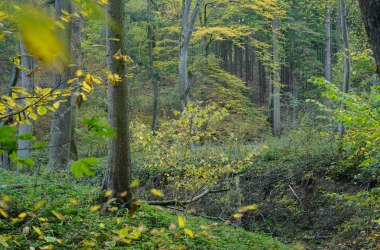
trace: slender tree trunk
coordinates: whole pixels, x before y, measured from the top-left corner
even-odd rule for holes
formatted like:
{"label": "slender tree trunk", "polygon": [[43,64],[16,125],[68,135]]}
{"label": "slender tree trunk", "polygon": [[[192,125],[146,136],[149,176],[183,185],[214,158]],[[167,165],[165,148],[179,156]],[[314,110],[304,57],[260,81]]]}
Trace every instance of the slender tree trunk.
{"label": "slender tree trunk", "polygon": [[280,83],[281,80],[280,75],[281,69],[280,65],[279,42],[279,23],[278,19],[274,19],[272,23],[273,33],[273,64],[272,85],[273,93],[272,91],[273,105],[273,136],[280,136],[281,132],[281,117],[280,88],[281,88]]}
{"label": "slender tree trunk", "polygon": [[129,207],[132,196],[130,191],[131,175],[130,141],[129,114],[129,90],[126,77],[126,66],[124,60],[116,60],[113,56],[120,51],[124,56],[126,51],[125,40],[124,10],[125,6],[123,0],[110,0],[106,8],[107,14],[106,44],[107,48],[107,62],[108,68],[113,74],[117,74],[121,77],[122,81],[115,84],[108,84],[108,113],[109,125],[115,129],[116,137],[109,139],[108,147],[108,165],[103,185],[103,190],[113,190],[113,196],[127,191],[127,195],[123,199]]}
{"label": "slender tree trunk", "polygon": [[359,0],[359,4],[361,9],[363,19],[369,40],[376,60],[377,66],[377,72],[380,77],[380,0]]}
{"label": "slender tree trunk", "polygon": [[[52,118],[50,148],[50,156],[49,163],[51,171],[62,171],[67,169],[68,161],[70,158],[71,126],[71,121],[72,117],[71,112],[71,97],[61,97],[60,100],[66,100],[66,102],[61,103],[59,108],[53,114]],[[73,70],[67,67],[62,73],[54,72],[54,87],[61,89],[67,88],[67,80],[73,77]],[[55,15],[58,20],[63,14],[63,12],[71,13],[72,9],[71,0],[55,0]],[[59,34],[63,42],[66,46],[66,51],[71,54],[71,24],[65,24],[65,29],[58,29]],[[70,54],[69,58],[71,58]]]}
{"label": "slender tree trunk", "polygon": [[[72,22],[72,38],[73,58],[73,62],[77,65],[75,69],[78,69],[82,61],[82,47],[81,43],[82,37],[82,24],[83,20],[81,16],[77,17],[73,17]],[[72,109],[71,118],[72,119],[71,126],[71,132],[70,153],[71,159],[75,161],[78,160],[78,152],[76,142],[76,138],[75,129],[77,124],[78,108],[76,102],[78,91],[72,92],[71,105]],[[72,84],[72,86],[77,86],[78,82]]]}
{"label": "slender tree trunk", "polygon": [[196,6],[191,14],[191,6],[193,0],[182,0],[182,10],[181,33],[180,43],[179,62],[179,92],[182,111],[186,105],[188,101],[188,96],[189,88],[187,67],[188,57],[188,50],[190,42],[193,32],[195,24],[196,19],[199,13],[201,7],[204,1],[205,0],[196,0]]}
{"label": "slender tree trunk", "polygon": [[[341,25],[343,42],[344,64],[344,71],[343,92],[347,93],[349,89],[350,71],[350,59],[349,42],[347,26],[347,21],[346,17],[347,13],[346,8],[346,0],[340,0],[340,7]],[[343,137],[344,133],[344,127],[342,122],[340,122],[338,128],[339,133],[341,138]],[[341,104],[341,109],[344,109],[344,105],[342,101]]]}
{"label": "slender tree trunk", "polygon": [[[24,45],[20,40],[20,42],[21,66],[27,69],[21,71],[21,87],[25,89],[27,92],[32,93],[34,92],[34,85],[33,76],[28,76],[29,70],[33,70],[33,58],[29,54]],[[30,140],[18,140],[18,146],[17,157],[23,159],[31,157],[31,153],[32,141]],[[27,117],[24,117],[28,123],[20,124],[18,133],[19,135],[24,134],[33,134],[33,129],[32,125],[33,121]],[[23,166],[23,170],[26,171],[26,166]]]}
{"label": "slender tree trunk", "polygon": [[148,8],[147,7],[148,21],[147,34],[148,44],[149,64],[149,68],[150,76],[152,80],[153,84],[153,114],[152,127],[152,131],[157,131],[158,127],[158,103],[159,87],[159,83],[157,73],[154,67],[154,57],[155,37],[153,25],[152,3],[153,0],[147,0]]}
{"label": "slender tree trunk", "polygon": [[327,0],[325,2],[325,30],[326,38],[325,57],[325,77],[328,82],[331,82],[331,12],[330,10],[329,1]]}
{"label": "slender tree trunk", "polygon": [[[12,75],[11,79],[9,83],[8,96],[11,97],[12,95],[12,88],[17,84],[20,74],[20,69],[14,65],[13,68]],[[10,170],[12,168],[12,164],[9,157],[8,151],[4,150],[5,151],[1,154],[0,155],[0,165],[2,168]],[[0,126],[7,126],[8,124],[8,120],[6,120],[0,122]],[[7,113],[9,113],[9,110],[7,110]]]}

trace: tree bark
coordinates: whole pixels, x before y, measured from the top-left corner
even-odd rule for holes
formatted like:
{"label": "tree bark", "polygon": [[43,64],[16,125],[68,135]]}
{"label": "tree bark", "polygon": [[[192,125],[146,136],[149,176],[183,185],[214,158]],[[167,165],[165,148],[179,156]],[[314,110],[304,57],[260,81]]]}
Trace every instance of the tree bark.
{"label": "tree bark", "polygon": [[281,116],[280,87],[281,89],[280,83],[281,79],[280,78],[281,67],[280,66],[279,41],[279,19],[274,19],[272,23],[273,35],[272,40],[273,38],[273,67],[272,84],[273,112],[273,136],[281,136]]}
{"label": "tree bark", "polygon": [[[343,92],[346,93],[349,91],[350,69],[350,59],[349,42],[347,26],[347,21],[346,17],[347,13],[346,8],[346,0],[340,0],[340,9],[341,23],[342,35],[343,43],[344,65],[344,75],[343,88]],[[344,133],[344,127],[342,122],[340,122],[338,128],[339,134],[341,138],[343,137]],[[341,104],[341,109],[344,109],[344,105],[342,101]]]}
{"label": "tree bark", "polygon": [[[71,97],[61,97],[60,100],[66,100],[66,102],[61,103],[57,111],[53,113],[51,128],[50,151],[50,156],[49,163],[51,171],[63,171],[67,169],[68,161],[70,158],[71,126]],[[54,72],[54,86],[58,89],[63,89],[67,88],[66,81],[73,77],[73,70],[67,66],[63,72],[64,73]],[[72,12],[71,0],[55,0],[55,15],[57,20],[63,15],[63,11],[70,13]],[[66,45],[66,51],[70,53],[69,58],[71,58],[71,24],[65,24],[65,30],[59,29],[57,31],[62,40],[64,45]]]}
{"label": "tree bark", "polygon": [[363,19],[369,40],[370,44],[371,44],[375,59],[376,59],[377,68],[377,72],[380,77],[380,0],[359,0],[359,4],[361,9]]}
{"label": "tree bark", "polygon": [[[76,65],[75,69],[77,70],[82,61],[82,46],[81,42],[82,38],[82,26],[83,22],[82,15],[78,17],[73,17],[71,25],[72,25],[72,47],[73,61]],[[78,90],[74,90],[72,94],[71,103],[72,112],[71,113],[71,130],[70,153],[70,158],[74,161],[78,160],[78,152],[77,148],[76,141],[75,129],[77,124],[78,108],[76,102]],[[73,82],[72,86],[78,86],[78,81],[74,83]]]}
{"label": "tree bark", "polygon": [[[28,76],[29,70],[33,70],[33,58],[29,54],[21,40],[20,42],[21,66],[27,69],[21,71],[21,87],[25,89],[27,92],[32,93],[34,92],[34,85],[33,76]],[[30,148],[32,147],[32,140],[18,140],[18,148],[21,149],[17,151],[17,157],[21,159],[30,158],[31,156],[31,152]],[[33,121],[27,117],[25,113],[25,119],[29,122],[24,124],[20,124],[18,132],[19,135],[27,133],[28,134],[33,134],[33,129],[32,125]],[[24,165],[22,170],[27,171],[24,167]]]}
{"label": "tree bark", "polygon": [[331,20],[331,12],[328,0],[326,0],[325,3],[325,32],[326,38],[325,57],[325,77],[328,82],[331,82],[331,25],[332,27]]}
{"label": "tree bark", "polygon": [[188,94],[189,90],[188,83],[188,74],[187,70],[188,54],[188,50],[190,42],[193,32],[195,24],[196,19],[198,16],[199,12],[204,0],[196,0],[196,5],[194,9],[190,15],[191,7],[193,0],[182,0],[182,9],[181,32],[180,44],[179,61],[179,90],[180,100],[182,111],[186,105],[188,101]]}
{"label": "tree bark", "polygon": [[149,73],[153,83],[153,114],[152,127],[152,131],[157,131],[158,127],[158,104],[159,86],[159,82],[157,73],[154,67],[154,59],[155,37],[153,23],[152,4],[152,0],[147,0],[148,6],[147,10],[148,18],[148,22],[147,33],[148,43],[149,69]]}
{"label": "tree bark", "polygon": [[115,129],[116,136],[109,139],[108,146],[108,164],[105,177],[103,184],[103,190],[112,190],[114,196],[127,191],[127,195],[123,199],[127,206],[130,205],[132,196],[130,191],[131,173],[130,141],[129,114],[129,90],[126,77],[126,66],[124,60],[116,60],[113,56],[120,50],[123,55],[126,53],[124,19],[124,0],[110,0],[108,5],[106,6],[107,16],[106,42],[107,50],[107,63],[108,69],[114,74],[118,74],[122,80],[114,84],[108,84],[108,115],[109,125]]}

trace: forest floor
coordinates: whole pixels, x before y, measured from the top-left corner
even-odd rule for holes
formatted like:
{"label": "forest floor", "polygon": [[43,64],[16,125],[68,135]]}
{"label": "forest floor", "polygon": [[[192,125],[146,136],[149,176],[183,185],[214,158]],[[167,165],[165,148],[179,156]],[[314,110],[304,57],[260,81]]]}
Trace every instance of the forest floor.
{"label": "forest floor", "polygon": [[99,203],[99,188],[82,183],[70,176],[51,177],[49,174],[29,175],[8,171],[0,170],[1,205],[3,213],[9,218],[0,220],[0,245],[7,249],[70,249],[232,249],[291,249],[274,238],[263,233],[257,232],[251,232],[222,223],[217,223],[200,217],[186,216],[186,223],[182,225],[175,212],[152,206],[143,205],[132,215],[125,209],[112,204]]}

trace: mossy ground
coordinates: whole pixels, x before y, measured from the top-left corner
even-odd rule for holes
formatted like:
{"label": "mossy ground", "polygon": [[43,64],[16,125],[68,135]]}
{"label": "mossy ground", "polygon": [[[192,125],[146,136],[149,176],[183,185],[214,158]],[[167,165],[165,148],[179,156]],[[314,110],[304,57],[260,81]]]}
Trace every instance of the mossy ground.
{"label": "mossy ground", "polygon": [[[179,228],[177,220],[177,214],[163,209],[146,205],[142,205],[137,211],[133,219],[127,209],[121,208],[112,212],[103,208],[91,213],[90,208],[99,205],[105,206],[99,203],[99,189],[77,180],[70,175],[53,177],[49,174],[30,175],[0,170],[1,197],[9,196],[10,201],[6,203],[6,211],[10,218],[0,218],[0,248],[19,249],[171,249],[288,249],[288,247],[270,236],[261,233],[251,232],[222,223],[218,223],[199,217],[187,216],[186,228],[191,230],[195,235],[194,239],[190,237]],[[122,228],[129,228],[128,235],[125,241],[118,239],[118,234]],[[137,239],[128,239],[133,233],[133,229],[145,228]],[[2,184],[24,184],[23,188],[6,187]],[[45,201],[44,205],[36,211],[32,208],[41,201]],[[60,219],[51,212],[56,211],[64,217]],[[176,229],[169,230],[170,223],[176,224]],[[199,228],[202,225],[210,228],[206,230]],[[27,213],[26,217],[21,219],[23,211]],[[74,198],[79,204],[72,204]],[[40,221],[41,217],[48,221]],[[38,229],[42,230],[38,235]],[[4,199],[1,204],[4,206]]]}

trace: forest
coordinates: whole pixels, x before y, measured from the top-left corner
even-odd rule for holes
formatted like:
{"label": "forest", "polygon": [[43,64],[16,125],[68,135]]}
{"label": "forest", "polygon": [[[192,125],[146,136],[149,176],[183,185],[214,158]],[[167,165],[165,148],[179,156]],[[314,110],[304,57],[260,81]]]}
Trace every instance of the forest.
{"label": "forest", "polygon": [[157,249],[161,250],[208,249],[246,250],[380,249],[380,0],[0,0],[0,249]]}

